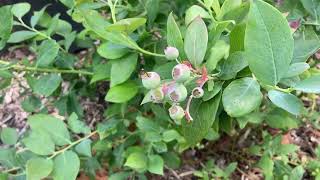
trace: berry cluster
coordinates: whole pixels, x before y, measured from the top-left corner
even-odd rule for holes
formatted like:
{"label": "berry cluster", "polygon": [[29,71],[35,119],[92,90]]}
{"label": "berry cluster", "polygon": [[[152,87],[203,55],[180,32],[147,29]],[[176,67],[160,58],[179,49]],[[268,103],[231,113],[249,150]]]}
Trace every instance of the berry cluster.
{"label": "berry cluster", "polygon": [[204,92],[202,88],[207,79],[206,77],[200,79],[201,82],[198,87],[194,88],[191,93],[187,102],[186,108],[184,110],[180,105],[180,103],[185,101],[188,97],[188,93],[185,83],[192,78],[194,74],[194,70],[189,63],[180,63],[177,59],[179,55],[179,51],[174,47],[167,47],[164,52],[167,59],[170,60],[175,60],[179,63],[172,69],[172,80],[168,82],[161,82],[161,79],[158,73],[154,72],[146,72],[141,75],[142,83],[145,88],[150,90],[148,94],[151,102],[156,103],[160,103],[169,102],[173,105],[169,109],[169,115],[178,125],[185,116],[188,121],[193,120],[189,112],[189,108],[192,98],[200,98],[203,96]]}

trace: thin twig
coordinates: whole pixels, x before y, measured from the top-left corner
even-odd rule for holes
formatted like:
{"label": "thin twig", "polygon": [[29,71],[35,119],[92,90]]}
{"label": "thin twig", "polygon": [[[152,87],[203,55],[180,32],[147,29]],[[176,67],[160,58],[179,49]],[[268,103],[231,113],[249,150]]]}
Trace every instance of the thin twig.
{"label": "thin twig", "polygon": [[176,179],[181,180],[180,176],[172,169],[166,166],[164,167],[169,170],[175,177]]}

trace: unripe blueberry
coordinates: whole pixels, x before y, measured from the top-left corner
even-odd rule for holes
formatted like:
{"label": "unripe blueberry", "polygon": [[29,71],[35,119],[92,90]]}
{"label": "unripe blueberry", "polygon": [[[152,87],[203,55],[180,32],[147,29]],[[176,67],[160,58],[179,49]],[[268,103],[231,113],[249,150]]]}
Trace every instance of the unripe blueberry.
{"label": "unripe blueberry", "polygon": [[177,48],[173,47],[169,47],[171,46],[167,47],[164,51],[165,55],[168,60],[174,60],[178,58],[179,56],[179,52]]}
{"label": "unripe blueberry", "polygon": [[162,102],[162,101],[164,98],[164,94],[161,87],[157,87],[159,88],[153,89],[151,91],[151,99],[154,103],[158,103]]}
{"label": "unripe blueberry", "polygon": [[192,90],[192,94],[194,98],[200,98],[204,95],[204,91],[201,87],[197,87]]}
{"label": "unripe blueberry", "polygon": [[173,106],[169,108],[169,114],[171,118],[172,119],[176,121],[180,121],[185,115],[185,113],[182,107],[177,105],[173,105]]}
{"label": "unripe blueberry", "polygon": [[179,64],[175,66],[172,70],[172,76],[175,81],[178,82],[182,83],[189,79],[190,77],[191,72],[189,67],[187,65],[183,64]]}
{"label": "unripe blueberry", "polygon": [[146,72],[145,74],[141,75],[142,81],[143,86],[148,89],[154,89],[160,86],[161,80],[159,75],[157,74],[159,73],[153,72]]}
{"label": "unripe blueberry", "polygon": [[175,84],[170,90],[168,94],[169,99],[174,102],[181,102],[185,100],[187,96],[187,90],[185,86],[181,84]]}

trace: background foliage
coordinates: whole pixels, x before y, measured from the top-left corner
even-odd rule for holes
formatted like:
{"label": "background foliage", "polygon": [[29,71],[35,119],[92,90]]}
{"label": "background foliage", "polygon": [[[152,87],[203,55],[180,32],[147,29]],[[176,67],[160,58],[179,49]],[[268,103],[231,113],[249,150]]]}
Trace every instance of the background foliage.
{"label": "background foliage", "polygon": [[[320,0],[299,0],[267,1],[257,0],[205,0],[201,1],[183,0],[108,0],[59,0],[68,11],[52,14],[46,12],[50,5],[31,11],[32,5],[25,2],[0,6],[0,49],[4,52],[0,63],[1,101],[5,104],[8,91],[20,77],[24,79],[25,89],[19,93],[23,100],[19,104],[27,115],[24,130],[2,124],[0,158],[1,168],[0,179],[20,179],[37,180],[47,177],[59,180],[76,179],[80,173],[93,180],[99,169],[108,169],[108,179],[153,179],[184,164],[182,154],[193,149],[200,153],[207,152],[212,155],[205,154],[205,162],[190,174],[203,179],[236,179],[240,177],[274,179],[285,179],[320,178],[319,121],[318,93],[320,92],[320,76],[317,51],[320,47],[319,28]],[[191,123],[185,118],[178,122],[171,119],[168,110],[173,103],[166,100],[161,103],[152,103],[148,96],[149,91],[142,86],[140,75],[144,72],[157,72],[164,83],[172,81],[171,72],[177,62],[189,64],[193,69],[191,78],[183,83],[192,99],[191,90],[202,82],[203,97],[179,103],[194,118]],[[103,118],[97,120],[88,117],[82,102],[85,97],[103,107]],[[288,137],[304,128],[316,135],[316,140],[307,143],[306,147]],[[4,54],[23,47],[34,56],[30,58],[9,58]],[[168,45],[179,49],[178,62],[166,59],[164,50]],[[222,165],[217,161],[219,145],[232,156]],[[60,18],[66,14],[71,17],[72,22]],[[250,172],[257,169],[259,175]],[[176,174],[174,178],[184,178]]]}

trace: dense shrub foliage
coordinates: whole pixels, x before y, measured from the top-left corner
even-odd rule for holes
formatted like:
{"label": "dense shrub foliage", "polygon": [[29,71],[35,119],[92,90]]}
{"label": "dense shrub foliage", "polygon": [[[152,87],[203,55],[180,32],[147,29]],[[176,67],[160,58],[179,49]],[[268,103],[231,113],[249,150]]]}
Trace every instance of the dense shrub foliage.
{"label": "dense shrub foliage", "polygon": [[[32,12],[28,3],[0,6],[0,50],[24,46],[36,56],[32,59],[0,59],[0,87],[5,91],[22,71],[28,87],[25,92],[21,92],[25,97],[21,105],[28,114],[26,131],[18,134],[14,127],[4,127],[1,131],[1,140],[4,145],[0,148],[1,178],[37,180],[47,177],[57,180],[73,180],[82,172],[93,178],[97,169],[107,168],[109,179],[147,179],[147,174],[163,175],[164,169],[174,169],[180,166],[180,154],[189,148],[202,149],[205,142],[216,142],[222,135],[235,136],[245,129],[261,129],[260,143],[253,143],[246,148],[247,152],[258,159],[254,166],[261,169],[265,179],[301,179],[307,172],[318,179],[320,178],[320,147],[315,150],[313,159],[301,160],[296,153],[298,146],[288,143],[283,143],[281,134],[271,134],[262,127],[270,127],[283,133],[304,124],[302,119],[306,118],[319,128],[315,94],[320,93],[320,73],[314,57],[320,46],[319,34],[320,0],[287,0],[274,2],[270,0],[178,0],[174,1],[168,0],[59,0],[68,9],[67,13],[74,22],[83,25],[83,30],[75,31],[70,23],[60,18],[60,14],[47,14],[46,7]],[[100,99],[97,89],[103,85],[109,87],[104,94],[105,105],[104,120],[90,125],[84,121],[84,111],[79,98]],[[209,161],[194,175],[204,179],[217,178],[228,179],[237,168],[235,161],[223,169],[215,165],[214,161]],[[314,103],[306,108],[302,100],[306,96]],[[73,49],[86,51],[85,57],[80,55]],[[57,113],[51,113],[48,107],[54,108]],[[26,18],[26,13],[33,13],[31,18]]]}

